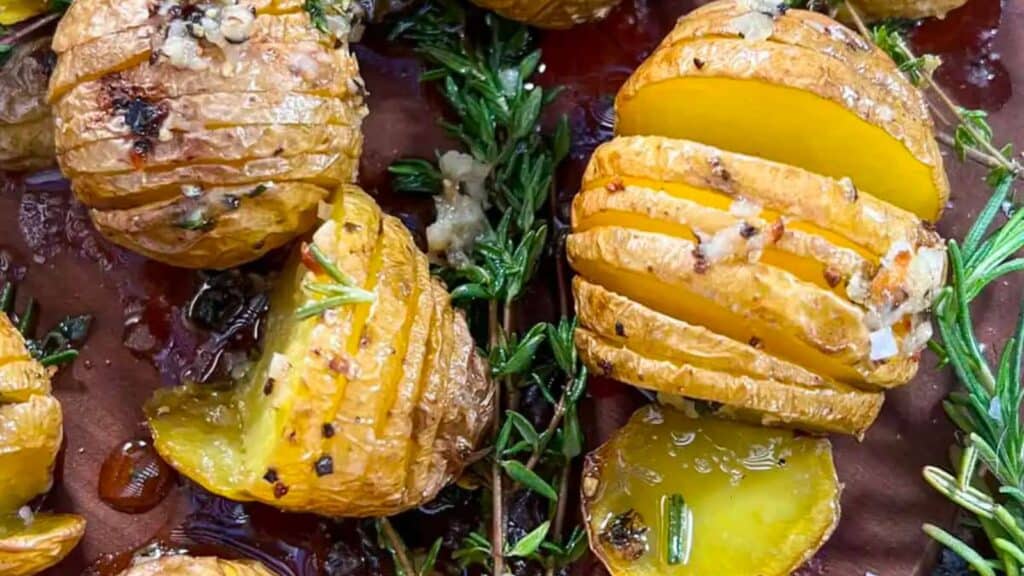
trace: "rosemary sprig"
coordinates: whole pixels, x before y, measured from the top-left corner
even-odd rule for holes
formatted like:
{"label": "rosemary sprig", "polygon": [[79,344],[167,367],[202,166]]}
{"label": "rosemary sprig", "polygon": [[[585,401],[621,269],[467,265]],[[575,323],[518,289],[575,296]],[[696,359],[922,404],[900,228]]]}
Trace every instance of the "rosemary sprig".
{"label": "rosemary sprig", "polygon": [[314,244],[303,245],[303,264],[316,275],[326,275],[332,282],[307,282],[303,284],[303,290],[313,295],[321,298],[308,301],[296,311],[295,316],[299,321],[317,316],[329,310],[351,304],[373,302],[376,297],[374,293],[361,288],[356,285],[354,280],[337,267],[324,253],[321,249]]}
{"label": "rosemary sprig", "polygon": [[[484,184],[491,208],[489,229],[476,243],[471,263],[443,271],[452,286],[452,299],[464,307],[478,309],[487,321],[487,349],[493,376],[503,391],[496,402],[494,445],[484,475],[489,481],[489,525],[472,534],[452,556],[464,565],[479,564],[492,574],[505,574],[508,559],[523,558],[539,563],[551,574],[579,557],[583,531],[575,530],[567,542],[562,542],[569,463],[581,452],[582,440],[576,409],[587,376],[575,354],[572,338],[573,323],[564,317],[557,326],[541,323],[518,331],[514,321],[519,300],[534,277],[541,254],[552,247],[549,228],[541,212],[548,210],[555,168],[569,152],[569,129],[564,117],[549,137],[538,129],[542,111],[559,93],[530,82],[542,59],[527,28],[488,14],[482,15],[483,29],[478,36],[467,33],[468,10],[455,0],[432,0],[395,26],[392,37],[409,41],[429,67],[421,79],[438,84],[452,114],[440,124],[479,164],[491,168]],[[552,502],[549,518],[513,543],[509,541],[506,517],[509,494],[520,489],[530,490]],[[418,158],[398,161],[390,167],[395,190],[413,193],[437,193],[452,185],[436,164]],[[554,407],[554,415],[541,432],[518,410],[520,389],[536,386]]]}
{"label": "rosemary sprig", "polygon": [[1024,309],[1012,337],[1004,345],[996,367],[991,366],[975,333],[970,305],[991,283],[1024,268],[1024,259],[1016,255],[1024,246],[1024,210],[1015,210],[1004,223],[996,223],[1008,205],[1015,185],[1022,172],[1009,144],[997,149],[985,112],[959,108],[932,78],[938,59],[915,56],[895,26],[882,24],[869,31],[854,8],[845,2],[847,9],[863,35],[889,54],[912,83],[929,91],[935,97],[929,101],[940,118],[943,112],[935,108],[936,100],[958,120],[952,136],[945,139],[963,160],[969,158],[990,167],[986,181],[994,193],[961,243],[951,239],[948,249],[952,280],[938,296],[932,313],[942,341],[931,346],[954,371],[964,390],[951,393],[943,405],[948,416],[961,431],[962,454],[952,473],[931,465],[923,471],[924,480],[977,519],[997,558],[991,559],[953,535],[933,525],[924,525],[924,532],[956,554],[979,574],[1018,576],[1024,566],[1024,428],[1020,417],[1024,394],[1021,379],[1021,364],[1024,354]]}

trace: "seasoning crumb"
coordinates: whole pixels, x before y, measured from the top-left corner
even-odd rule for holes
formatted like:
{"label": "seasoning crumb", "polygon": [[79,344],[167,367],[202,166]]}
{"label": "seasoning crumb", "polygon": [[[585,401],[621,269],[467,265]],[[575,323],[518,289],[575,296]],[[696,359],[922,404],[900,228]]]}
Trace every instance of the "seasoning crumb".
{"label": "seasoning crumb", "polygon": [[745,239],[749,239],[757,235],[759,232],[758,228],[752,225],[747,222],[743,222],[740,227],[739,234]]}
{"label": "seasoning crumb", "polygon": [[647,551],[647,534],[649,529],[644,522],[642,515],[632,508],[614,517],[599,535],[599,539],[604,543],[610,546],[615,553],[625,560],[634,561],[640,558]]}
{"label": "seasoning crumb", "polygon": [[324,423],[322,426],[322,435],[326,438],[332,438],[335,434],[335,429],[332,423]]}
{"label": "seasoning crumb", "polygon": [[621,337],[625,337],[625,331],[624,326],[621,322],[617,321],[616,320],[615,327],[615,332],[617,336]]}
{"label": "seasoning crumb", "polygon": [[289,490],[287,486],[280,482],[274,483],[273,495],[277,499],[283,498],[287,494]]}
{"label": "seasoning crumb", "polygon": [[322,477],[333,473],[333,459],[329,456],[325,455],[316,461],[314,468],[317,476]]}
{"label": "seasoning crumb", "polygon": [[344,358],[340,356],[331,359],[328,365],[331,371],[342,375],[348,374],[350,366],[349,362]]}
{"label": "seasoning crumb", "polygon": [[621,192],[625,190],[625,186],[622,180],[617,177],[606,184],[606,189],[610,192]]}
{"label": "seasoning crumb", "polygon": [[834,288],[842,281],[842,277],[841,273],[831,267],[827,267],[824,271],[824,278],[829,287]]}
{"label": "seasoning crumb", "polygon": [[263,394],[268,395],[272,394],[274,388],[275,380],[272,378],[268,378],[263,387]]}
{"label": "seasoning crumb", "polygon": [[263,479],[269,483],[274,484],[278,483],[278,474],[275,468],[268,468],[265,474],[264,473]]}
{"label": "seasoning crumb", "polygon": [[704,60],[695,57],[694,59],[693,57],[693,63],[695,67],[699,70],[702,70],[706,64]]}
{"label": "seasoning crumb", "polygon": [[763,347],[763,343],[761,339],[756,336],[752,336],[748,342],[750,346],[756,349],[760,349]]}

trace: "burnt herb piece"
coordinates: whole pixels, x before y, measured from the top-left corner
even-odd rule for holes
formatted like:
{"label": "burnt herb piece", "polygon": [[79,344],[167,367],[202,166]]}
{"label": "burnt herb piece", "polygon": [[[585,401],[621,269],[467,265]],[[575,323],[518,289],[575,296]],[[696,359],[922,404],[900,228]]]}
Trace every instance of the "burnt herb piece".
{"label": "burnt herb piece", "polygon": [[647,551],[647,535],[650,529],[644,522],[643,516],[634,509],[630,509],[611,518],[608,523],[598,536],[601,541],[609,546],[622,558],[632,561],[641,558]]}
{"label": "burnt herb piece", "polygon": [[333,461],[332,456],[324,455],[315,462],[314,469],[317,476],[322,477],[333,473]]}

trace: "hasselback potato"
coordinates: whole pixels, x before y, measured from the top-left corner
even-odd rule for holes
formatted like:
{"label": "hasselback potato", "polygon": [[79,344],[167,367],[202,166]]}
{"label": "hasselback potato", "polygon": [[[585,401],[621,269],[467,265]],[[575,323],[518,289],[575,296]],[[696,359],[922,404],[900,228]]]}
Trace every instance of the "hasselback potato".
{"label": "hasselback potato", "polygon": [[16,45],[5,62],[0,63],[0,170],[19,171],[40,169],[55,164],[52,111],[46,102],[46,90],[50,70],[53,64],[53,54],[49,47],[50,37],[41,37]]}
{"label": "hasselback potato", "polygon": [[79,199],[88,206],[96,228],[113,241],[158,260],[185,267],[226,268],[254,259],[314,226],[318,206],[338,185],[354,180],[362,145],[361,122],[366,113],[362,80],[346,42],[316,28],[299,0],[165,0],[155,5],[147,0],[78,0],[59,24],[52,46],[59,57],[48,92],[54,107],[58,161]]}
{"label": "hasselback potato", "polygon": [[273,576],[272,572],[256,561],[244,560],[226,560],[209,557],[171,556],[137,564],[122,572],[119,576]]}
{"label": "hasselback potato", "polygon": [[622,0],[474,0],[475,3],[506,18],[526,23],[537,27],[549,29],[567,29],[579,24],[603,19]]}
{"label": "hasselback potato", "polygon": [[0,468],[3,472],[0,476],[0,574],[7,576],[26,576],[40,572],[60,561],[77,545],[85,531],[85,520],[77,516],[34,513],[27,503],[37,496],[48,491],[52,484],[54,463],[63,438],[62,413],[59,403],[50,394],[49,375],[44,367],[30,355],[21,336],[5,314],[0,313]]}
{"label": "hasselback potato", "polygon": [[[231,390],[189,385],[159,393],[146,407],[157,450],[170,464],[211,491],[236,500],[256,500],[284,509],[338,516],[390,515],[426,502],[461,472],[489,425],[494,393],[484,361],[478,356],[462,312],[452,308],[445,288],[429,274],[428,261],[399,220],[383,214],[372,199],[354,187],[340,192],[331,219],[316,232],[312,245],[297,253],[273,291],[263,357],[245,381]],[[327,280],[347,277],[354,290],[332,289]]]}
{"label": "hasselback potato", "polygon": [[[934,136],[919,94],[902,80],[894,64],[868,46],[844,40],[840,25],[819,15],[793,10],[772,17],[729,0],[710,4],[681,19],[677,27],[628,82],[618,97],[619,132],[643,136],[620,136],[595,151],[574,202],[567,254],[579,276],[574,283],[580,326],[576,337],[583,359],[596,371],[644,388],[706,401],[717,414],[808,429],[862,435],[881,410],[882,390],[907,383],[917,371],[919,357],[931,334],[927,313],[945,278],[945,246],[921,215],[937,216],[947,191],[938,152],[921,162],[903,143],[914,141],[919,151],[931,151]],[[770,31],[759,39],[735,31],[736,21],[750,14],[769,19]],[[927,169],[920,180],[889,180],[902,163]],[[809,133],[834,124],[801,117],[820,112],[845,125],[831,134]],[[840,105],[827,91],[844,87],[867,98]],[[749,126],[718,113],[719,106],[748,119],[763,117]],[[822,148],[850,146],[844,154],[819,154],[818,144],[831,138]],[[783,55],[818,58],[806,66]],[[881,106],[887,114],[856,115]],[[881,147],[884,138],[901,148]],[[870,184],[888,196],[874,196]]]}
{"label": "hasselback potato", "polygon": [[921,97],[885,55],[861,41],[847,42],[850,32],[827,38],[841,26],[823,16],[800,10],[765,14],[733,0],[713,3],[680,19],[675,32],[636,70],[616,97],[617,133],[625,135],[658,135],[693,140],[727,150],[785,163],[838,179],[851,178],[857,188],[933,222],[939,218],[948,198],[948,185],[932,124]]}

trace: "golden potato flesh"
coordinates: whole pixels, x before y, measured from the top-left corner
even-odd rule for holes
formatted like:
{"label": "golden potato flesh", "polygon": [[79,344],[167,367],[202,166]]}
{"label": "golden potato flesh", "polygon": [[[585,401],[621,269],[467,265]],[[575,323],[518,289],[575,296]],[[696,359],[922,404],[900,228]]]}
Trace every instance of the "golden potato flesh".
{"label": "golden potato flesh", "polygon": [[587,457],[582,480],[583,509],[592,548],[614,576],[786,576],[814,554],[839,522],[839,488],[828,440],[794,436],[792,432],[685,414],[669,408],[650,406],[640,409],[610,441]]}
{"label": "golden potato flesh", "polygon": [[5,0],[0,6],[0,25],[5,26],[9,26],[45,12],[48,10],[49,6],[48,0]]}
{"label": "golden potato flesh", "polygon": [[553,29],[567,29],[576,25],[603,19],[621,0],[473,0],[479,6],[495,12],[506,18],[526,23],[540,28]]}
{"label": "golden potato flesh", "polygon": [[37,514],[26,520],[19,517],[0,518],[0,574],[7,576],[29,576],[37,574],[61,561],[75,548],[84,535],[86,523],[82,517],[70,515]]}
{"label": "golden potato flesh", "polygon": [[[654,137],[620,137],[600,147],[593,155],[572,210],[573,232],[566,241],[569,261],[583,279],[575,283],[581,327],[578,341],[592,368],[645,388],[724,403],[738,410],[755,410],[768,422],[784,422],[806,428],[861,434],[876,416],[881,399],[850,387],[871,391],[905,384],[916,372],[919,355],[931,333],[926,313],[946,274],[943,241],[913,215],[856,190],[851,185],[796,168],[683,141]],[[608,302],[619,297],[642,322],[629,331],[622,320],[602,313]],[[674,340],[654,335],[654,330],[665,333],[684,331],[686,337]]]}
{"label": "golden potato flesh", "polygon": [[0,313],[0,574],[7,576],[26,576],[37,573],[59,562],[76,546],[84,532],[85,520],[77,516],[32,513],[26,503],[49,490],[52,484],[54,464],[63,439],[62,414],[60,403],[50,395],[49,374],[41,364],[31,357],[22,337],[5,314]]}
{"label": "golden potato flesh", "polygon": [[[46,92],[52,57],[49,37],[41,37],[16,46],[6,62],[0,65],[0,170],[20,171],[38,169],[53,165],[55,161],[53,123],[50,107],[46,102]],[[0,7],[0,21],[5,16]]]}
{"label": "golden potato flesh", "polygon": [[273,576],[275,575],[259,562],[249,560],[226,560],[210,557],[171,556],[138,564],[122,572],[119,576]]}
{"label": "golden potato flesh", "polygon": [[354,180],[362,147],[361,123],[365,115],[364,90],[356,62],[345,43],[315,29],[301,2],[290,0],[250,0],[172,7],[152,13],[150,1],[78,0],[62,19],[52,44],[59,57],[48,92],[54,106],[57,158],[79,200],[86,204],[98,229],[114,242],[161,261],[184,267],[225,269],[256,258],[311,229],[319,206],[337,186]]}
{"label": "golden potato flesh", "polygon": [[401,222],[383,214],[371,198],[356,188],[346,188],[336,203],[331,219],[314,234],[314,245],[358,287],[373,299],[338,306],[303,320],[295,314],[307,301],[309,283],[324,282],[324,274],[297,253],[272,294],[263,358],[244,382],[229,390],[187,386],[159,393],[146,407],[157,450],[172,466],[213,492],[238,500],[257,500],[283,509],[337,516],[372,516],[393,514],[426,502],[458,474],[489,424],[493,389],[461,313],[452,308],[444,288],[429,275],[428,263]]}
{"label": "golden potato flesh", "polygon": [[[920,101],[905,94],[913,90],[893,67],[885,74],[882,65],[863,67],[864,59],[839,58],[815,48],[826,43],[803,41],[781,32],[788,41],[773,41],[773,28],[779,18],[799,19],[798,15],[766,15],[749,7],[723,22],[719,2],[680,19],[680,33],[658,48],[632,75],[616,98],[617,132],[624,135],[655,135],[693,140],[728,150],[786,163],[838,179],[849,178],[857,188],[933,222],[939,218],[948,197],[948,184],[931,122],[920,111]],[[829,29],[818,26],[817,34],[824,37]],[[724,27],[735,31],[722,37]],[[720,6],[736,6],[729,0]]]}

